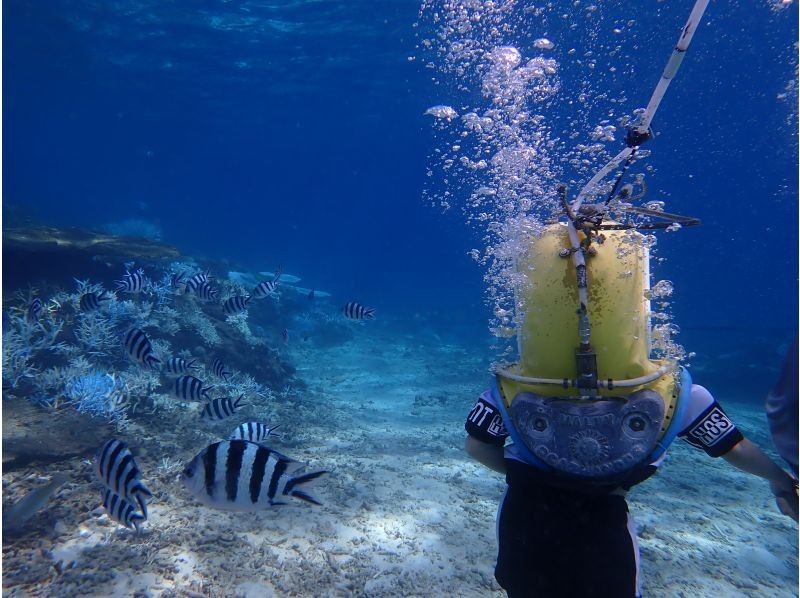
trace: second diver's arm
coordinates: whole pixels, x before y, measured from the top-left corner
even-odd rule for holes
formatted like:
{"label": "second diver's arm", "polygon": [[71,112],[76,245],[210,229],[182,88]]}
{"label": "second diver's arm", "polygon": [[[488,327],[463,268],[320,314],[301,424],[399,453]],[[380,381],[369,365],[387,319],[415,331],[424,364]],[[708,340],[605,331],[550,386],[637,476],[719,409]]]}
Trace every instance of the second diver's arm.
{"label": "second diver's arm", "polygon": [[485,466],[499,473],[506,474],[506,466],[504,456],[504,449],[502,445],[486,443],[476,439],[468,434],[465,443],[465,450],[468,455]]}
{"label": "second diver's arm", "polygon": [[730,450],[721,457],[738,469],[765,479],[770,483],[770,488],[775,496],[779,509],[783,514],[792,517],[796,522],[798,518],[798,501],[794,479],[773,461],[755,444],[744,438]]}

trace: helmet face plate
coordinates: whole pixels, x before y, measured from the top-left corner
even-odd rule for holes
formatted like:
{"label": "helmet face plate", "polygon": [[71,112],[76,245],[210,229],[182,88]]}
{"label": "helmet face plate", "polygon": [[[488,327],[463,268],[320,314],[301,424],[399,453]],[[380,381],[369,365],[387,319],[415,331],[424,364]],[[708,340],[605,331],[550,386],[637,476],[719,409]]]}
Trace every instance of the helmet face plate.
{"label": "helmet face plate", "polygon": [[622,398],[587,399],[546,397],[529,392],[521,392],[514,397],[508,411],[514,427],[530,452],[557,471],[574,476],[597,480],[622,474],[644,461],[656,447],[665,415],[665,404],[659,393],[650,389],[644,389]]}

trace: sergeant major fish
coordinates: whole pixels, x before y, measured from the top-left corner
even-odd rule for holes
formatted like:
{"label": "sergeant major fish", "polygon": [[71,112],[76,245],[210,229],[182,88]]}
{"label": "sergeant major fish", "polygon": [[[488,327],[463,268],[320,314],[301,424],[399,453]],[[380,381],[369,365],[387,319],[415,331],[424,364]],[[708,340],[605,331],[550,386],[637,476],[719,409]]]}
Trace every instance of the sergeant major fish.
{"label": "sergeant major fish", "polygon": [[39,318],[41,312],[43,308],[42,300],[39,297],[35,297],[29,302],[26,313],[26,318],[28,322],[37,322]]}
{"label": "sergeant major fish", "polygon": [[231,372],[230,372],[219,358],[215,358],[212,368],[213,372],[217,377],[222,378],[226,382],[228,382],[228,378],[231,376]]}
{"label": "sergeant major fish", "polygon": [[216,301],[218,294],[218,289],[214,288],[209,282],[203,282],[195,289],[194,293],[203,300],[207,302]]}
{"label": "sergeant major fish", "polygon": [[250,296],[232,296],[223,303],[223,310],[226,315],[235,315],[245,311],[251,298]]}
{"label": "sergeant major fish", "polygon": [[144,273],[142,269],[140,269],[132,273],[126,270],[126,273],[121,280],[116,281],[117,291],[126,292],[139,293],[144,289],[145,281]]}
{"label": "sergeant major fish", "polygon": [[165,367],[166,373],[178,375],[185,374],[187,371],[200,368],[195,362],[196,359],[187,360],[180,357],[172,357],[166,362]]}
{"label": "sergeant major fish", "polygon": [[110,296],[106,295],[105,290],[99,294],[92,292],[88,292],[81,295],[79,302],[79,307],[81,311],[86,312],[94,311],[98,309],[102,306],[102,302],[110,300]]}
{"label": "sergeant major fish", "polygon": [[152,345],[144,332],[140,329],[136,328],[132,328],[123,335],[123,344],[127,353],[132,359],[153,369],[157,370],[161,362],[153,354]]}
{"label": "sergeant major fish", "polygon": [[374,319],[375,315],[375,310],[376,309],[364,306],[356,302],[348,302],[342,307],[342,312],[347,319],[356,320]]}
{"label": "sergeant major fish", "polygon": [[201,418],[213,420],[222,420],[236,413],[238,409],[245,405],[239,405],[244,395],[240,395],[234,402],[231,397],[215,398],[205,405],[201,413]]}
{"label": "sergeant major fish", "polygon": [[210,282],[211,278],[208,269],[204,272],[198,273],[189,278],[185,283],[185,287],[184,291],[187,294],[195,293],[202,285]]}
{"label": "sergeant major fish", "polygon": [[260,444],[264,443],[268,437],[280,425],[277,425],[271,428],[264,424],[257,422],[248,422],[239,425],[229,436],[230,440],[238,439],[253,442]]}
{"label": "sergeant major fish", "polygon": [[261,281],[254,289],[252,295],[256,298],[260,299],[265,298],[273,294],[277,287],[282,271],[280,267],[278,270],[270,281]]}
{"label": "sergeant major fish", "polygon": [[213,387],[204,387],[202,380],[190,375],[183,375],[176,379],[172,389],[173,396],[184,401],[198,401],[211,398],[206,395]]}
{"label": "sergeant major fish", "polygon": [[152,499],[153,495],[141,480],[140,471],[137,466],[134,458],[126,443],[117,439],[111,439],[104,444],[95,457],[95,472],[102,484],[113,492],[130,501],[136,501],[140,507],[145,520],[147,519],[147,503]]}
{"label": "sergeant major fish", "polygon": [[140,532],[140,526],[146,519],[145,515],[137,513],[135,505],[129,502],[111,490],[107,488],[101,491],[102,503],[109,517],[113,520],[130,529],[135,529],[136,533]]}
{"label": "sergeant major fish", "polygon": [[280,499],[285,496],[292,496],[317,505],[321,504],[301,486],[328,472],[320,471],[294,476],[303,465],[277,452],[257,444],[243,440],[229,440],[212,444],[200,452],[183,470],[181,477],[184,486],[201,502],[210,507],[228,511],[249,512],[265,509],[273,505],[284,504]]}

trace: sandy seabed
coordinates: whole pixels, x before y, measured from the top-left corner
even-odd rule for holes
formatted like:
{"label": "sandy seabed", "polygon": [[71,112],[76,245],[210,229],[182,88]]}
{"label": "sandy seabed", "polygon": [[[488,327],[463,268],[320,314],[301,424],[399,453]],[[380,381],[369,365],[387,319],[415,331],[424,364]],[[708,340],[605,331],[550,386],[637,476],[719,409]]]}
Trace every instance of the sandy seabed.
{"label": "sandy seabed", "polygon": [[[139,535],[118,526],[99,510],[99,491],[87,458],[3,474],[6,507],[55,471],[70,471],[71,477],[45,510],[32,517],[22,534],[3,538],[3,596],[504,596],[493,577],[495,557],[495,514],[504,490],[504,479],[469,460],[463,452],[464,418],[489,379],[487,362],[477,352],[431,335],[396,336],[377,324],[358,326],[354,340],[343,346],[321,351],[304,342],[288,348],[307,390],[287,393],[267,412],[245,411],[241,418],[212,424],[185,419],[182,428],[162,419],[141,420],[124,435],[134,452],[146,483],[155,494],[145,532]],[[638,526],[644,596],[798,596],[797,525],[776,511],[767,484],[677,440],[659,474],[633,490],[628,498]],[[297,502],[252,514],[218,512],[200,505],[183,488],[177,478],[183,464],[210,442],[223,437],[239,422],[257,420],[282,425],[272,447],[317,469],[329,470],[312,491],[325,505],[319,507]],[[743,432],[764,447],[767,442],[765,417],[752,407],[719,397]]]}

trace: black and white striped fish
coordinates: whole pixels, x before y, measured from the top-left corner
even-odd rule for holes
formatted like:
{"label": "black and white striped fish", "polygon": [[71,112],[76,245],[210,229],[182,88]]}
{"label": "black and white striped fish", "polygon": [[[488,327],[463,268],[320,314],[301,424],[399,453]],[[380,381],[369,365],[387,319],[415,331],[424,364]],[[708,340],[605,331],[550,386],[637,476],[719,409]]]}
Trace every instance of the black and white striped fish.
{"label": "black and white striped fish", "polygon": [[137,512],[135,505],[129,502],[111,490],[107,488],[101,491],[102,503],[109,517],[118,523],[129,529],[135,529],[137,533],[140,531],[140,526],[147,518],[146,516]]}
{"label": "black and white striped fish", "polygon": [[85,293],[80,297],[79,304],[80,310],[84,312],[88,312],[97,310],[102,306],[102,302],[110,300],[110,296],[107,296],[105,290],[99,294],[92,292]]}
{"label": "black and white striped fish", "polygon": [[273,294],[277,287],[280,277],[282,273],[280,269],[274,276],[272,280],[260,282],[254,289],[252,295],[256,298],[260,299],[265,298]]}
{"label": "black and white striped fish", "polygon": [[197,273],[185,281],[185,293],[188,294],[196,293],[201,286],[205,283],[210,283],[211,277],[207,269],[205,272]]}
{"label": "black and white striped fish", "polygon": [[223,310],[226,315],[235,315],[241,313],[246,310],[251,297],[249,296],[232,296],[223,303]]}
{"label": "black and white striped fish", "polygon": [[213,420],[222,420],[235,414],[239,408],[245,406],[240,404],[244,395],[240,395],[235,401],[229,397],[217,398],[212,400],[205,405],[201,413],[201,418]]}
{"label": "black and white striped fish", "polygon": [[32,322],[37,322],[39,318],[41,312],[43,308],[42,300],[38,297],[35,297],[29,302],[26,313],[26,317],[27,321]]}
{"label": "black and white striped fish", "polygon": [[133,456],[126,443],[117,439],[111,439],[104,444],[95,457],[95,472],[102,484],[115,493],[129,501],[138,503],[143,515],[147,520],[147,503],[154,497],[141,480],[140,473]]}
{"label": "black and white striped fish", "polygon": [[183,374],[190,370],[199,368],[199,366],[195,364],[196,359],[187,360],[180,357],[172,357],[165,363],[165,372],[170,374],[179,375]]}
{"label": "black and white striped fish", "polygon": [[364,306],[356,302],[348,302],[342,307],[342,312],[347,319],[357,320],[374,319],[375,315],[375,310],[376,309]]}
{"label": "black and white striped fish", "polygon": [[271,428],[265,424],[257,422],[248,422],[240,425],[230,434],[229,439],[233,440],[235,439],[244,440],[261,444],[265,442],[270,434],[280,426],[278,425]]}
{"label": "black and white striped fish", "polygon": [[198,296],[205,301],[216,301],[218,294],[218,289],[214,287],[208,282],[202,282],[197,289],[193,292]]}
{"label": "black and white striped fish", "polygon": [[126,271],[126,273],[121,280],[117,281],[116,280],[117,290],[123,292],[129,292],[138,293],[143,290],[145,283],[145,278],[143,270],[140,269],[132,273]]}
{"label": "black and white striped fish", "polygon": [[303,465],[273,450],[245,440],[229,440],[212,444],[198,454],[184,469],[181,476],[184,486],[205,505],[222,510],[248,512],[269,508],[273,505],[286,504],[279,499],[285,496],[292,496],[317,505],[321,504],[301,486],[328,472],[320,471],[294,476]]}
{"label": "black and white striped fish", "polygon": [[230,372],[219,358],[216,358],[213,363],[212,369],[214,374],[218,377],[222,378],[226,382],[228,382],[228,378],[231,376],[231,372]]}
{"label": "black and white striped fish", "polygon": [[186,282],[184,273],[173,273],[170,278],[171,287],[179,292],[183,292],[185,289]]}
{"label": "black and white striped fish", "polygon": [[132,328],[123,335],[123,344],[127,353],[132,359],[153,369],[158,369],[161,362],[154,356],[153,352],[152,345],[144,332],[140,329],[136,328]]}
{"label": "black and white striped fish", "polygon": [[211,399],[206,394],[214,387],[204,387],[202,380],[190,375],[184,375],[176,379],[172,389],[173,396],[179,399],[187,401],[200,401],[204,399]]}

